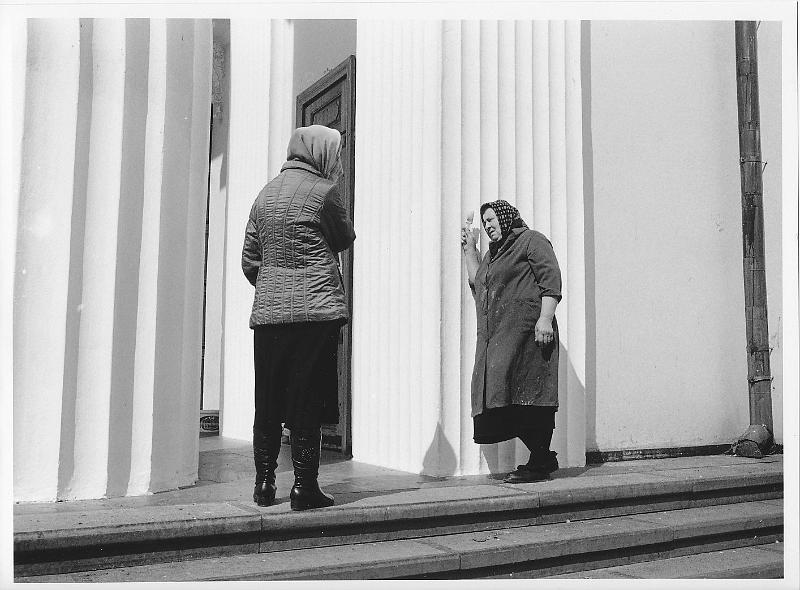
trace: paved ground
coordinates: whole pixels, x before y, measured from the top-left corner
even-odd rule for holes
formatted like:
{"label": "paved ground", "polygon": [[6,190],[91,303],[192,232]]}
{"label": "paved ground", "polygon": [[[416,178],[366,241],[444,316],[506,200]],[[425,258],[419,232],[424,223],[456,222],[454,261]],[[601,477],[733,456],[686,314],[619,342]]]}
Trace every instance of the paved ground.
{"label": "paved ground", "polygon": [[[200,439],[199,481],[196,486],[137,497],[46,503],[21,503],[14,506],[15,516],[78,511],[106,510],[116,508],[137,508],[223,502],[252,505],[252,485],[254,471],[250,444],[217,436],[205,436]],[[414,496],[436,495],[435,488],[462,486],[466,487],[481,486],[485,496],[502,496],[519,487],[502,482],[504,474],[456,477],[433,477],[378,467],[350,460],[342,460],[338,454],[324,452],[320,472],[320,483],[323,488],[336,496],[337,505],[363,501],[372,496],[394,496],[400,502]],[[565,485],[580,487],[590,486],[593,478],[617,474],[633,474],[652,475],[658,472],[687,469],[687,473],[699,470],[710,477],[717,473],[725,473],[728,466],[763,465],[767,463],[782,463],[783,455],[775,455],[760,460],[724,455],[616,462],[582,468],[562,469],[554,474],[554,481],[534,485],[558,487]],[[289,446],[282,445],[277,473],[278,496],[276,505],[264,510],[281,512],[289,510],[288,495],[293,479]]]}

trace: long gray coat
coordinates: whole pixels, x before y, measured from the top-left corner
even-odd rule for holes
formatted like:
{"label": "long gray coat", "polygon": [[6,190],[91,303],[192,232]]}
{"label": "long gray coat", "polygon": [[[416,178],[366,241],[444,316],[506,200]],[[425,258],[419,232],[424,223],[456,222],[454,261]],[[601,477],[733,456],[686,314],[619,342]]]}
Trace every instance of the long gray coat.
{"label": "long gray coat", "polygon": [[558,406],[558,352],[559,348],[558,327],[554,317],[554,340],[546,346],[537,346],[534,329],[541,312],[541,296],[549,296],[561,301],[561,279],[560,270],[550,241],[540,232],[523,227],[512,229],[492,261],[488,251],[478,268],[473,289],[477,315],[477,343],[471,389],[472,397],[472,417],[487,409],[512,405]]}

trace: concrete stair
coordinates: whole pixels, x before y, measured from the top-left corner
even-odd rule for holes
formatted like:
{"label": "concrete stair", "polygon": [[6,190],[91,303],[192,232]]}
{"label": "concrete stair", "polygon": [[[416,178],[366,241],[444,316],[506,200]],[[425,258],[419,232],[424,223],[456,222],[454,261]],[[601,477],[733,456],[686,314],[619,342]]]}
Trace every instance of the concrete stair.
{"label": "concrete stair", "polygon": [[745,547],[649,561],[553,576],[551,578],[576,579],[688,579],[694,578],[719,579],[745,578],[776,579],[783,577],[784,547],[782,541],[769,544]]}
{"label": "concrete stair", "polygon": [[514,578],[561,576],[566,573],[585,572],[571,577],[740,577],[751,575],[778,577],[782,571],[782,555],[773,548],[781,545],[783,517],[782,500],[731,504],[566,522],[557,524],[524,526],[454,534],[278,551],[107,569],[67,574],[19,578],[16,581],[53,582],[196,581],[247,580]]}
{"label": "concrete stair", "polygon": [[583,577],[778,577],[782,576],[783,500],[782,465],[766,465],[618,474],[583,479],[571,478],[513,486],[448,486],[358,498],[336,498],[343,502],[331,508],[291,514],[284,504],[263,509],[236,503],[151,507],[146,520],[135,510],[115,510],[105,514],[65,514],[48,530],[32,516],[15,524],[15,580],[19,582],[85,582],[308,579],[413,579]]}

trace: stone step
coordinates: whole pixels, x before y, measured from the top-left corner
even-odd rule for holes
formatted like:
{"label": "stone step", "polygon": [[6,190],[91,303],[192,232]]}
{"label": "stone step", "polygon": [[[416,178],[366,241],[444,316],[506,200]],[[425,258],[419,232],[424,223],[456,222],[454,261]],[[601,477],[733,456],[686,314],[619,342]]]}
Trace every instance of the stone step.
{"label": "stone step", "polygon": [[699,553],[770,544],[783,539],[783,501],[770,500],[662,511],[651,513],[532,525],[425,537],[288,550],[151,564],[54,575],[17,577],[18,582],[216,581],[226,580],[355,579],[439,579],[555,576],[568,573],[692,555]]}
{"label": "stone step", "polygon": [[682,579],[692,578],[739,579],[745,578],[762,579],[774,579],[783,578],[784,564],[784,543],[779,541],[771,544],[752,546],[642,562],[638,563],[551,576],[558,579]]}
{"label": "stone step", "polygon": [[290,511],[287,501],[267,508],[236,502],[225,502],[77,511],[58,511],[15,514],[14,537],[15,576],[23,576],[58,573],[228,555],[256,553],[376,541],[385,541],[627,515],[734,503],[750,500],[780,499],[783,494],[783,476],[781,463],[640,472],[625,472],[584,478],[576,477],[528,484],[508,485],[461,485],[378,493],[337,495],[337,506],[298,513]]}

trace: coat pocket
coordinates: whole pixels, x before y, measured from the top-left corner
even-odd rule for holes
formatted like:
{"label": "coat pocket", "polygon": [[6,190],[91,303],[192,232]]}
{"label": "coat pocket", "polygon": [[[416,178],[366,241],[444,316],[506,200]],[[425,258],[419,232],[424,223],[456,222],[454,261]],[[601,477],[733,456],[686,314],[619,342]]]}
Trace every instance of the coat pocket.
{"label": "coat pocket", "polygon": [[515,313],[518,325],[528,332],[534,332],[535,326],[541,314],[541,301],[537,299],[520,299],[515,301]]}

